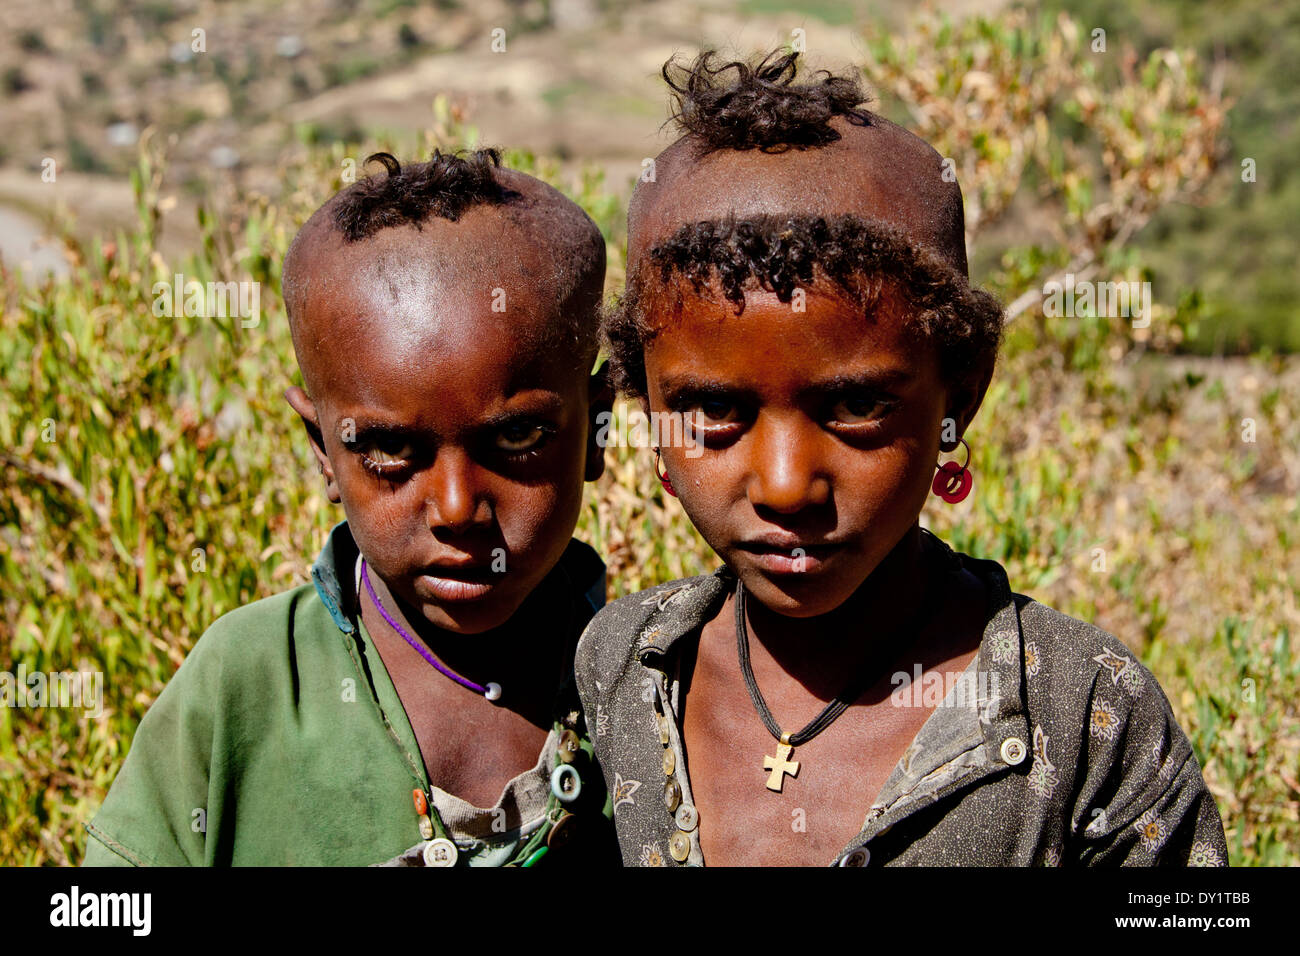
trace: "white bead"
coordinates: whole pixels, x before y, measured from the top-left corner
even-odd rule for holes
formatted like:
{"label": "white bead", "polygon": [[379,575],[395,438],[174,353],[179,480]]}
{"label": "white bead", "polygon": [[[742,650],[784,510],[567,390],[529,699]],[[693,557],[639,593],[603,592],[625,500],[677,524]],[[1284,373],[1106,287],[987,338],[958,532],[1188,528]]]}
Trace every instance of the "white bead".
{"label": "white bead", "polygon": [[487,685],[484,696],[491,701],[496,701],[501,697],[502,689],[500,685],[494,682]]}

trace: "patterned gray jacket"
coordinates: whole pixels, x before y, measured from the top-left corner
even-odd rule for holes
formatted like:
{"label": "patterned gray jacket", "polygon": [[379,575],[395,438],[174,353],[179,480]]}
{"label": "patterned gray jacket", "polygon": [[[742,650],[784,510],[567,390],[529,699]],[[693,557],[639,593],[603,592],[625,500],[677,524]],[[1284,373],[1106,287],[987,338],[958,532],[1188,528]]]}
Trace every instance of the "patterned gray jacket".
{"label": "patterned gray jacket", "polygon": [[[976,656],[959,680],[939,688],[923,678],[895,693],[934,694],[935,707],[865,816],[861,831],[830,863],[834,865],[1154,865],[1227,866],[1223,824],[1191,747],[1156,679],[1115,636],[1011,591],[1005,571],[997,561],[970,558],[945,547],[949,556],[982,580],[989,596],[987,624]],[[734,588],[734,576],[724,567],[714,574],[672,582],[612,602],[591,621],[578,646],[576,668],[579,691],[613,806],[624,865],[703,865],[681,725],[679,661]]]}

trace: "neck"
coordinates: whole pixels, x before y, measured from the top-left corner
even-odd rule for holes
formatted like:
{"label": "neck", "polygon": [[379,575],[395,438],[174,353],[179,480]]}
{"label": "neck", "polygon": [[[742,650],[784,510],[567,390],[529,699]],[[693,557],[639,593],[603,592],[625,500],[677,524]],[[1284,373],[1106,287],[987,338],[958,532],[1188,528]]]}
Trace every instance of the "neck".
{"label": "neck", "polygon": [[811,618],[795,618],[776,613],[749,597],[746,602],[749,632],[788,673],[796,676],[801,672],[811,675],[820,672],[842,673],[845,664],[862,659],[864,653],[870,653],[872,638],[886,639],[915,616],[923,600],[933,600],[925,595],[928,572],[920,524],[914,524],[868,577],[846,601],[829,613]]}
{"label": "neck", "polygon": [[[373,569],[368,569],[368,576],[378,598],[389,615],[409,635],[424,646],[447,668],[462,677],[482,685],[492,682],[519,686],[516,675],[524,674],[529,683],[539,681],[550,686],[549,663],[558,659],[556,643],[569,637],[557,628],[528,626],[520,622],[563,619],[563,612],[555,606],[554,589],[545,581],[534,590],[510,619],[496,628],[472,634],[456,633],[434,625],[395,595]],[[368,627],[393,630],[374,605],[363,583],[358,596]]]}

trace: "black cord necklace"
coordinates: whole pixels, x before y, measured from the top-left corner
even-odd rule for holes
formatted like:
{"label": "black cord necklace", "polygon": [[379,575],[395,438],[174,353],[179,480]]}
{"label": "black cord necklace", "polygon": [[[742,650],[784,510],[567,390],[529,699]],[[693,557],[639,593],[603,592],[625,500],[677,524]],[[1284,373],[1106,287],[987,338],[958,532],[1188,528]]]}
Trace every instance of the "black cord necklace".
{"label": "black cord necklace", "polygon": [[[863,667],[845,690],[838,695],[807,725],[793,734],[783,732],[771,713],[758,687],[750,661],[749,640],[746,618],[746,593],[742,583],[737,579],[734,602],[739,662],[749,695],[766,728],[778,742],[776,756],[764,756],[763,770],[770,771],[766,787],[775,792],[782,792],[785,775],[797,776],[800,764],[790,759],[795,748],[811,740],[832,724],[878,677],[875,667]],[[922,564],[926,582],[915,611],[908,620],[880,645],[871,663],[889,662],[902,639],[915,633],[927,623],[936,610],[938,602],[926,600],[929,590],[929,564],[922,553]],[[959,566],[959,559],[945,546],[948,568],[953,569]]]}

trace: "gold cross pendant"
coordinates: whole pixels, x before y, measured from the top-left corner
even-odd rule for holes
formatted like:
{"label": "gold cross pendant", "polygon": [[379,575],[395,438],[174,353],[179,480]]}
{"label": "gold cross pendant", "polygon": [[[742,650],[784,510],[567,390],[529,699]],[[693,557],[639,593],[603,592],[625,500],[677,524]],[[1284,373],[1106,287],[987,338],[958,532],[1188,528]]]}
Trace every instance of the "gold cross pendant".
{"label": "gold cross pendant", "polygon": [[768,789],[777,792],[782,792],[785,775],[797,776],[800,766],[799,762],[789,760],[794,748],[789,742],[789,734],[783,734],[777,746],[777,752],[775,756],[764,755],[764,770],[771,770],[766,785]]}

